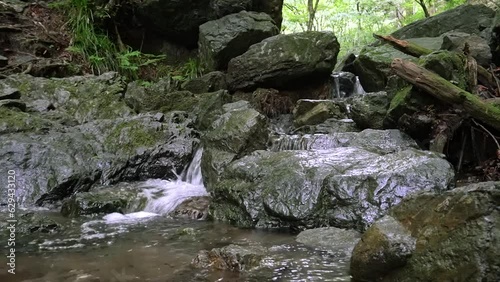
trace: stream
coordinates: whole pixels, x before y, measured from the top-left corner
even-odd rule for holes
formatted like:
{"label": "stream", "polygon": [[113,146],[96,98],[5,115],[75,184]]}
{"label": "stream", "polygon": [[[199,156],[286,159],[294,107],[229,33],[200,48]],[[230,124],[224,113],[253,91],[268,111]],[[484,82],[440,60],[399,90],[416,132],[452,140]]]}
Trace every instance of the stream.
{"label": "stream", "polygon": [[[295,242],[295,236],[288,232],[242,229],[215,222],[172,219],[166,215],[185,199],[194,196],[202,196],[207,194],[202,183],[200,164],[202,150],[198,150],[188,168],[175,181],[151,180],[138,184],[145,188],[143,192],[149,199],[144,211],[126,214],[114,213],[96,217],[65,218],[57,211],[39,209],[23,210],[22,213],[32,211],[61,223],[63,229],[55,233],[36,233],[16,237],[16,275],[9,274],[7,264],[0,264],[0,281],[13,282],[20,281],[43,282],[56,281],[206,281],[351,281],[348,274],[349,258],[342,250],[320,250]],[[241,245],[257,245],[267,248],[268,252],[259,266],[240,273],[220,270],[196,268],[190,264],[200,250],[209,250],[226,246],[232,244]],[[0,220],[5,223],[7,212],[2,212]],[[3,232],[0,239],[6,242]]]}

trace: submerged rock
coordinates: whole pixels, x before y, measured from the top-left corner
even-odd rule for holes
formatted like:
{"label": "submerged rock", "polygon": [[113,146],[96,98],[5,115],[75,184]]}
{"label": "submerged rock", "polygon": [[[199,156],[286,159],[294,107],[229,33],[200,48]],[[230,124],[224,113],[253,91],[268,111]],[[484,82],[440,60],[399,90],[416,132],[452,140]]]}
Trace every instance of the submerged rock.
{"label": "submerged rock", "polygon": [[184,218],[198,220],[202,220],[206,219],[208,215],[208,211],[210,203],[210,197],[206,196],[199,196],[197,197],[193,197],[184,201],[178,206],[175,209],[172,213],[173,216],[179,218]]}
{"label": "submerged rock", "polygon": [[438,154],[411,149],[386,154],[376,153],[353,147],[322,150],[269,152],[265,151],[257,151],[230,164],[212,190],[213,201],[209,210],[213,218],[246,227],[314,227],[327,225],[342,228],[354,228],[360,231],[364,230],[376,220],[384,215],[389,208],[399,203],[403,198],[420,191],[442,191],[448,189],[454,176],[453,167]]}
{"label": "submerged rock", "polygon": [[313,31],[293,34],[282,34],[268,38],[259,43],[252,45],[247,52],[231,60],[228,65],[228,85],[231,90],[248,90],[255,89],[259,87],[271,87],[276,88],[285,87],[289,87],[293,84],[302,82],[309,78],[313,77],[318,78],[323,76],[327,80],[336,63],[337,55],[339,51],[339,43],[333,33],[329,32],[318,32]]}
{"label": "submerged rock", "polygon": [[346,255],[350,255],[355,246],[358,242],[361,237],[361,233],[354,230],[341,229],[332,227],[324,227],[322,228],[318,228],[305,230],[298,234],[296,240],[300,243],[309,246],[324,250],[335,251],[333,252]]}
{"label": "submerged rock", "polygon": [[500,202],[500,182],[485,182],[458,188],[442,193],[421,193],[405,200],[390,210],[388,216],[381,219],[368,229],[354,250],[351,265],[351,273],[354,280],[399,281],[497,281],[500,276],[500,256],[498,246],[500,239],[500,215],[498,209]]}
{"label": "submerged rock", "polygon": [[264,13],[242,11],[236,14],[231,14],[217,20],[210,21],[200,26],[200,30],[198,44],[200,61],[205,70],[209,71],[226,69],[229,61],[233,58],[245,53],[251,45],[258,43],[264,39],[278,34],[279,30],[274,23],[270,16]]}
{"label": "submerged rock", "polygon": [[259,266],[267,251],[266,248],[259,245],[253,245],[243,246],[231,244],[225,247],[219,248],[215,248],[210,251],[203,250],[198,253],[197,257],[193,259],[192,263],[195,267],[202,268],[211,268],[221,270],[240,271],[247,270]]}
{"label": "submerged rock", "polygon": [[110,186],[101,186],[93,188],[88,192],[78,193],[65,200],[60,211],[64,216],[75,217],[82,215],[86,215],[107,214],[116,212],[123,213],[129,213],[141,211],[145,208],[147,201],[147,197],[141,193],[143,189],[140,186],[140,184],[128,183],[122,183]]}

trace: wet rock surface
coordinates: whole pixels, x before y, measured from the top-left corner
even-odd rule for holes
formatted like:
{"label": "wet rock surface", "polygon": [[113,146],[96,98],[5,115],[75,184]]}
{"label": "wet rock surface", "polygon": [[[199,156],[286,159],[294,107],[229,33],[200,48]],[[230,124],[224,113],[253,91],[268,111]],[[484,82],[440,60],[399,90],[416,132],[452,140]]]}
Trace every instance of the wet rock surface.
{"label": "wet rock surface", "polygon": [[225,247],[219,248],[215,248],[210,251],[205,251],[207,250],[200,251],[196,258],[191,262],[195,267],[204,268],[211,268],[223,270],[240,271],[247,270],[259,266],[267,251],[263,246],[256,245],[241,246],[232,244]]}
{"label": "wet rock surface", "polygon": [[173,216],[177,218],[181,218],[197,220],[202,220],[207,219],[210,202],[210,197],[206,196],[201,196],[199,197],[194,197],[186,200],[179,205],[175,209],[172,213],[172,217]]}
{"label": "wet rock surface", "polygon": [[297,235],[296,241],[307,246],[330,251],[347,255],[350,255],[355,246],[358,242],[361,237],[361,233],[354,230],[342,229],[331,227],[324,227],[322,228],[310,229],[303,231]]}
{"label": "wet rock surface", "polygon": [[258,151],[231,163],[226,169],[212,191],[214,197],[210,210],[211,216],[216,219],[247,227],[289,227],[293,228],[304,226],[310,228],[325,224],[341,228],[353,228],[362,231],[387,212],[389,208],[397,204],[404,198],[419,191],[442,191],[448,189],[454,176],[452,166],[439,155],[413,149],[409,149],[387,154],[370,152],[356,147],[346,147],[324,150],[267,152],[269,151]]}

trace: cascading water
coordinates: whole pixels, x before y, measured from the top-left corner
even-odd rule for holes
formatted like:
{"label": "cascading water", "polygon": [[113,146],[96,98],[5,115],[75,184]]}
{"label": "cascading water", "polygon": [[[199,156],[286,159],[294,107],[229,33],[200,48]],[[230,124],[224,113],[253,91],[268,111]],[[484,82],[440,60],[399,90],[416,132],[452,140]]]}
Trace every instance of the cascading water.
{"label": "cascading water", "polygon": [[145,209],[146,212],[150,212],[158,214],[167,214],[171,212],[180,204],[188,198],[199,196],[207,196],[208,194],[203,184],[201,169],[201,158],[204,150],[200,148],[196,152],[192,161],[182,173],[178,179],[174,181],[166,180],[149,180],[144,183],[143,187],[146,188],[143,193],[148,197],[148,202]]}
{"label": "cascading water", "polygon": [[356,78],[354,86],[354,95],[361,95],[366,94],[366,93],[361,84],[358,76],[356,76]]}

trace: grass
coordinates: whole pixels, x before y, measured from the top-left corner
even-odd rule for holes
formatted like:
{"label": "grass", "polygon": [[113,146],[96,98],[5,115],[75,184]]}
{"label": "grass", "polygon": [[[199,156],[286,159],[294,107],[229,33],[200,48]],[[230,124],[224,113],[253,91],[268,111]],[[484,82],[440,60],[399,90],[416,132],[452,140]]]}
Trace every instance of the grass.
{"label": "grass", "polygon": [[92,73],[97,75],[109,71],[116,71],[128,78],[130,80],[135,80],[140,79],[141,68],[154,66],[159,64],[167,57],[164,55],[157,55],[147,54],[134,50],[127,46],[120,48],[112,41],[104,30],[98,28],[96,23],[102,21],[110,16],[103,11],[102,7],[94,7],[93,2],[88,0],[62,0],[51,4],[51,8],[63,10],[68,18],[68,23],[72,32],[72,39],[71,46],[66,49],[73,53],[81,55],[88,64]]}

